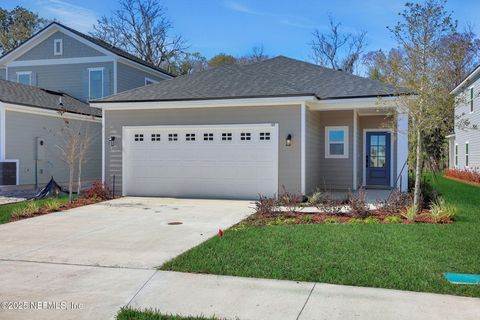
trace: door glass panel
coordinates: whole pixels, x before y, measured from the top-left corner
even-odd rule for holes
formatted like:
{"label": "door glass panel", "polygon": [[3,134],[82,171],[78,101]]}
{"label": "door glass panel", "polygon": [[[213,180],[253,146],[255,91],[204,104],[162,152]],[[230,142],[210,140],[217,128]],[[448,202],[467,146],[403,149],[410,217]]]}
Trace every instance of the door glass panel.
{"label": "door glass panel", "polygon": [[370,135],[370,167],[377,168],[381,168],[385,167],[386,163],[386,138],[384,134],[380,135]]}
{"label": "door glass panel", "polygon": [[378,143],[378,136],[374,135],[373,134],[370,138],[371,142],[370,140],[370,143],[372,146],[374,145],[377,145]]}

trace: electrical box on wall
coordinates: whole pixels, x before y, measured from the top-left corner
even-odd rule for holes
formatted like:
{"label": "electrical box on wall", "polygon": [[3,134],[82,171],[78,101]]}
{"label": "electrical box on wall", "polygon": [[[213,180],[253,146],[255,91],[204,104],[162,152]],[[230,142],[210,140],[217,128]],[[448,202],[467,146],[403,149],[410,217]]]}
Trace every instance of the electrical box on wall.
{"label": "electrical box on wall", "polygon": [[46,143],[45,138],[39,137],[37,137],[36,140],[36,160],[44,160],[46,156]]}

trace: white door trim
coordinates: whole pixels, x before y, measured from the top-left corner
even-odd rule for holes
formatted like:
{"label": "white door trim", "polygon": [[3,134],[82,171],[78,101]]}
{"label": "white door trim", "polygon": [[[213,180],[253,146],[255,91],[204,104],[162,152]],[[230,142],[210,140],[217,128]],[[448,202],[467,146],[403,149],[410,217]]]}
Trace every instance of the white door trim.
{"label": "white door trim", "polygon": [[363,182],[362,184],[365,188],[366,184],[366,136],[367,132],[389,132],[391,136],[390,137],[390,187],[393,187],[393,170],[394,152],[393,143],[394,139],[393,134],[393,130],[389,128],[373,128],[371,129],[363,129],[363,152],[362,157],[363,157],[362,161],[363,169]]}

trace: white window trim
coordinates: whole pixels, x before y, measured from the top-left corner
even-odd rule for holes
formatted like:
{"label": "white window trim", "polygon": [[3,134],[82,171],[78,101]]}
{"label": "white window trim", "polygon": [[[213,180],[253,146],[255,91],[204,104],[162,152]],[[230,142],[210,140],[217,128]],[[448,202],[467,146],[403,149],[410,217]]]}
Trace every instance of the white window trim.
{"label": "white window trim", "polygon": [[94,68],[88,68],[89,79],[88,80],[88,100],[90,100],[91,96],[91,72],[94,71],[102,71],[102,79],[101,84],[102,82],[101,91],[101,97],[104,97],[104,67],[96,67]]}
{"label": "white window trim", "polygon": [[29,75],[29,85],[33,84],[32,83],[32,71],[18,71],[20,72],[16,72],[17,79],[17,83],[19,83],[19,76],[24,75]]}
{"label": "white window trim", "polygon": [[[474,87],[473,85],[468,88],[468,104],[467,104],[469,111],[470,114],[474,113],[474,107],[475,93]],[[471,95],[473,89],[473,98]]]}
{"label": "white window trim", "polygon": [[158,81],[148,77],[145,77],[145,86],[149,85],[147,83],[147,81],[152,82],[149,84],[155,84],[160,82]]}
{"label": "white window trim", "polygon": [[[325,129],[325,158],[340,159],[348,159],[349,157],[349,127],[347,126],[326,126]],[[331,155],[330,153],[330,149],[329,147],[331,142],[329,140],[329,133],[330,131],[334,131],[337,130],[343,130],[345,134],[344,135],[344,154],[342,155]],[[337,142],[333,142],[331,143],[335,143]]]}
{"label": "white window trim", "polygon": [[455,143],[454,148],[454,167],[457,168],[458,168],[458,143]]}
{"label": "white window trim", "polygon": [[[466,141],[465,144],[465,168],[469,168],[469,161],[470,163],[469,154],[470,150],[468,150],[468,153],[467,150],[468,149],[470,149],[469,145],[469,141]],[[468,162],[467,160],[468,157]],[[467,147],[468,145],[468,148]]]}
{"label": "white window trim", "polygon": [[[63,39],[54,39],[54,55],[63,55]],[[57,53],[57,43],[61,44],[60,45],[60,49]]]}

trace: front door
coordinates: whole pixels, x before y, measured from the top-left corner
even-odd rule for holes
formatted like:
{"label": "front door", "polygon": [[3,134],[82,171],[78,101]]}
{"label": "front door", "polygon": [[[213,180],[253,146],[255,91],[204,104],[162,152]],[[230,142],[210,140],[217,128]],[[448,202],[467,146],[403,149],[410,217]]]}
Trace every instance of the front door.
{"label": "front door", "polygon": [[388,132],[366,132],[366,186],[390,186],[390,171],[391,161],[390,157],[391,139],[391,134]]}

